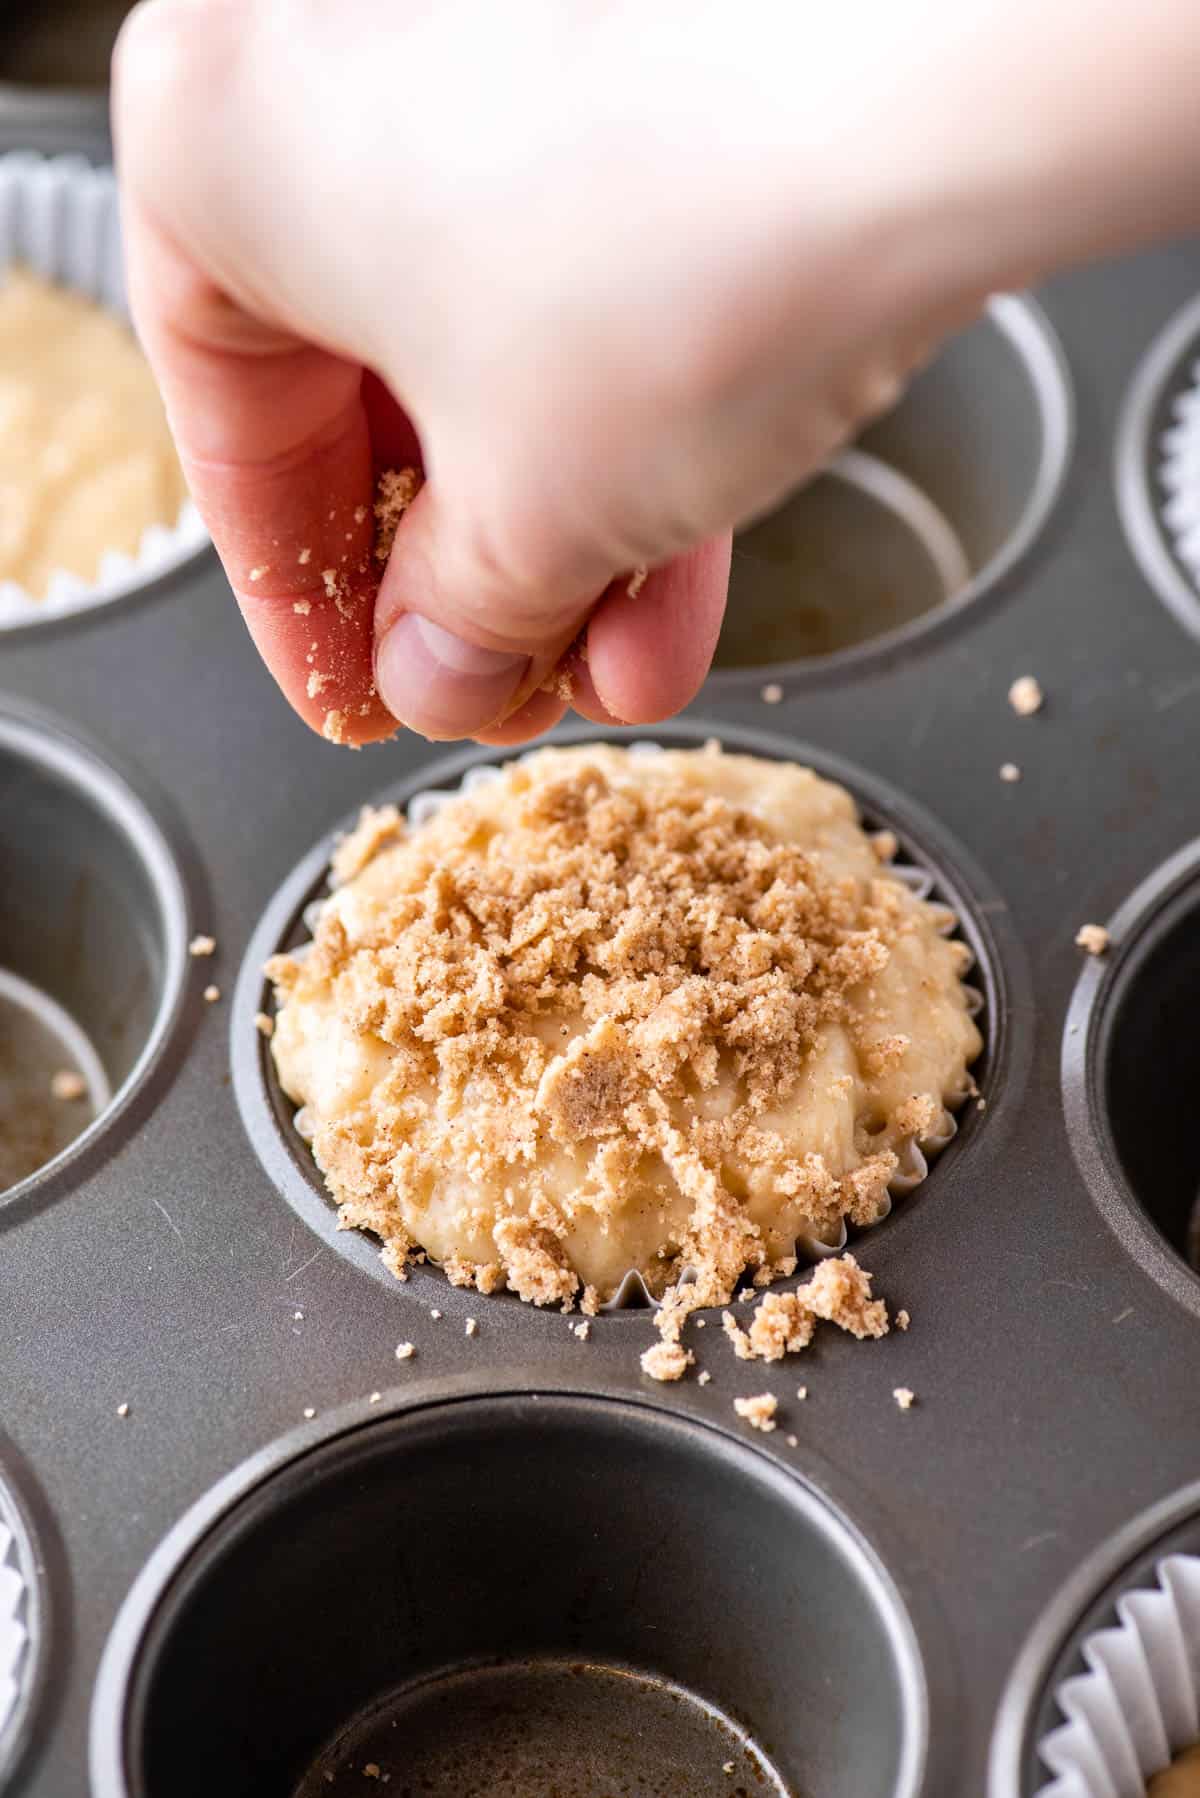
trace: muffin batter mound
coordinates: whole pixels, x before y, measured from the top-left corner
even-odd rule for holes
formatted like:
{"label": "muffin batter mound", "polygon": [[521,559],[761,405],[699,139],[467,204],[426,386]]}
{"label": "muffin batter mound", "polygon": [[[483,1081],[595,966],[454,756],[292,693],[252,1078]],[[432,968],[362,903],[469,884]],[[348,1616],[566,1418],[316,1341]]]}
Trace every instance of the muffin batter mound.
{"label": "muffin batter mound", "polygon": [[747,1269],[760,1284],[795,1270],[797,1240],[840,1241],[844,1219],[866,1226],[887,1210],[889,1185],[918,1145],[938,1147],[954,1127],[947,1111],[970,1090],[967,1068],[981,1046],[960,979],[970,958],[945,909],[918,899],[885,868],[846,791],[801,767],[707,750],[639,754],[601,746],[542,750],[504,769],[495,783],[450,798],[432,820],[411,832],[394,808],[368,813],[334,858],[334,890],[308,947],[267,964],[279,1004],[270,1051],[346,1226],[374,1230],[394,1273],[423,1251],[457,1284],[595,1310],[635,1268],[656,1296],[675,1288],[660,1318],[668,1333],[695,1307],[726,1302]]}
{"label": "muffin batter mound", "polygon": [[62,570],[95,581],[106,551],[135,554],[148,526],[176,524],[187,492],[154,378],[131,332],[102,306],[20,269],[9,269],[0,283],[0,579],[16,582],[35,598],[44,598],[54,573]]}

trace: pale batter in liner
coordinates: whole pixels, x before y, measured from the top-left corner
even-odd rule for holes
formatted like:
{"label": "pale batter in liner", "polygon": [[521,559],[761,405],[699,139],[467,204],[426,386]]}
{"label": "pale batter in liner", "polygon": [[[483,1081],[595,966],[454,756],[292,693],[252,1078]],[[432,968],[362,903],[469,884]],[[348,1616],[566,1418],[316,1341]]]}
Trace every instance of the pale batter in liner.
{"label": "pale batter in liner", "polygon": [[334,859],[335,892],[319,918],[312,947],[269,963],[279,1005],[271,1051],[346,1225],[376,1231],[393,1272],[420,1251],[442,1265],[452,1282],[595,1310],[634,1267],[657,1296],[674,1287],[659,1323],[669,1337],[692,1308],[726,1302],[745,1271],[761,1284],[795,1270],[798,1238],[839,1243],[846,1221],[867,1226],[888,1209],[888,1190],[919,1145],[938,1148],[954,1129],[949,1112],[972,1088],[967,1069],[982,1045],[961,978],[971,960],[946,909],[918,898],[883,865],[845,790],[800,767],[707,750],[642,755],[599,746],[536,751],[484,789],[458,795],[412,832],[393,809],[367,814]]}

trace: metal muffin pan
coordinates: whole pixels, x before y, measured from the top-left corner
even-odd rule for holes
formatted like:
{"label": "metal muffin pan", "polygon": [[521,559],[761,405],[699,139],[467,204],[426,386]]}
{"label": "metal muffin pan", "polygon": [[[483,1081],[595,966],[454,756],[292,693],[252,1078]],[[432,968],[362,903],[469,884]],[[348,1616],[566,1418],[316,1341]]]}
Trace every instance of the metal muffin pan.
{"label": "metal muffin pan", "polygon": [[[919,1191],[855,1247],[911,1330],[861,1345],[831,1331],[786,1365],[738,1364],[715,1326],[689,1336],[712,1382],[655,1387],[637,1367],[652,1330],[645,1312],[598,1318],[581,1342],[562,1317],[451,1290],[429,1272],[402,1284],[362,1275],[372,1248],[332,1252],[330,1218],[272,1115],[252,1009],[258,931],[286,929],[281,885],[364,800],[425,783],[444,753],[409,737],[359,755],[332,750],[294,719],[250,649],[223,579],[210,562],[121,606],[6,640],[0,662],[4,740],[22,768],[52,766],[93,865],[132,882],[97,959],[153,975],[124,1098],[69,1155],[0,1203],[0,1473],[38,1522],[39,1645],[15,1762],[0,1741],[0,1788],[21,1798],[176,1798],[208,1768],[211,1789],[309,1793],[308,1775],[377,1763],[400,1737],[405,1765],[454,1790],[443,1746],[480,1714],[530,1717],[532,1735],[502,1734],[506,1764],[536,1793],[529,1766],[573,1730],[582,1746],[572,1777],[589,1798],[621,1791],[611,1735],[657,1741],[691,1793],[715,1790],[709,1745],[754,1783],[818,1798],[1025,1798],[1036,1776],[1027,1760],[988,1764],[1005,1731],[1031,1741],[1049,1667],[1001,1699],[1053,1591],[1083,1577],[1074,1620],[1105,1596],[1101,1557],[1139,1515],[1194,1479],[1200,1431],[1194,1399],[1200,1283],[1147,1216],[1126,1098],[1112,1106],[1104,1044],[1129,1034],[1121,1065],[1162,1054],[1162,1111],[1182,1091],[1154,1034],[1157,924],[1192,878],[1187,860],[1145,889],[1194,836],[1194,751],[1200,652],[1148,583],[1126,537],[1111,475],[1124,405],[1149,347],[1200,288],[1200,248],[1191,245],[1055,282],[1037,297],[1077,427],[1034,532],[1022,528],[1047,441],[999,392],[995,354],[947,351],[975,430],[958,434],[934,363],[909,441],[956,433],[945,456],[987,496],[996,539],[973,547],[979,594],[834,659],[717,672],[676,732],[769,738],[839,774],[954,893],[988,981],[986,1097]],[[780,1397],[780,1428],[757,1436],[733,1415],[733,1397],[767,1389]],[[1084,921],[1112,922],[1112,963],[1082,965],[1073,935]],[[1038,716],[1016,718],[1005,693],[1026,672],[1047,691]],[[1185,1131],[1166,1157],[1173,1191],[1187,1192]],[[0,130],[0,148],[29,141],[28,113]],[[217,938],[211,960],[183,953],[195,930]],[[53,996],[82,1015],[82,991],[67,981]],[[964,514],[931,493],[966,541]]]}

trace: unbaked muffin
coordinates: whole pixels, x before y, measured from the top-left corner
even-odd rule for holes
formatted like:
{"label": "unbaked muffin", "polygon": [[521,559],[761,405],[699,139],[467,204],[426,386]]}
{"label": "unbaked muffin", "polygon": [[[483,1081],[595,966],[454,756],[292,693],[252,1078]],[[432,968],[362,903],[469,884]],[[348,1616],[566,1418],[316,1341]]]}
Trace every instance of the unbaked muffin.
{"label": "unbaked muffin", "polygon": [[746,1272],[761,1284],[795,1269],[798,1244],[839,1244],[846,1222],[868,1226],[889,1208],[889,1188],[947,1140],[981,1042],[962,977],[971,960],[946,909],[919,898],[885,864],[889,845],[865,834],[848,792],[802,767],[722,752],[717,748],[636,754],[613,746],[543,749],[503,769],[494,783],[452,796],[429,822],[410,830],[394,808],[366,814],[334,858],[334,889],[308,946],[269,963],[278,1006],[271,1052],[345,1224],[376,1232],[397,1275],[415,1253],[439,1263],[454,1283],[595,1310],[632,1270],[683,1310],[725,1302]]}

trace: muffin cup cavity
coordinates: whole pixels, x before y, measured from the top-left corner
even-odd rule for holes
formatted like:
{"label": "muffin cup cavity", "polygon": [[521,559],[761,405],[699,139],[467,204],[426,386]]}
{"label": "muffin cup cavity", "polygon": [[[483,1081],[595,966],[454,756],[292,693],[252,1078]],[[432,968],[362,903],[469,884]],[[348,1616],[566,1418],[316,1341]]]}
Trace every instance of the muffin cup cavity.
{"label": "muffin cup cavity", "polygon": [[0,1790],[8,1790],[7,1781],[24,1752],[45,1674],[46,1626],[39,1558],[25,1515],[5,1480],[0,1476]]}
{"label": "muffin cup cavity", "polygon": [[1173,316],[1146,352],[1135,373],[1124,405],[1116,445],[1114,470],[1118,504],[1130,546],[1148,582],[1190,634],[1200,637],[1200,299],[1198,295]]}
{"label": "muffin cup cavity", "polygon": [[436,1403],[343,1433],[290,1458],[269,1478],[251,1475],[215,1514],[206,1500],[161,1548],[128,1599],[104,1656],[93,1709],[91,1778],[97,1798],[250,1798],[254,1793],[362,1792],[374,1777],[438,1798],[513,1789],[527,1798],[597,1798],[659,1772],[650,1790],[708,1795],[820,1792],[823,1798],[914,1798],[926,1755],[926,1684],[912,1627],[894,1589],[870,1553],[824,1502],[754,1449],[648,1406],[546,1393]]}
{"label": "muffin cup cavity", "polygon": [[993,589],[1036,540],[1055,502],[1070,456],[1073,402],[1062,354],[1041,310],[1025,298],[998,296],[978,323],[948,343],[911,385],[899,405],[773,514],[735,538],[728,612],[716,657],[717,683],[786,667],[790,680],[855,664],[908,642]]}
{"label": "muffin cup cavity", "polygon": [[0,712],[0,862],[4,869],[0,918],[0,1203],[11,1198],[105,1126],[149,1071],[177,1010],[187,958],[186,898],[169,849],[140,800],[100,759],[43,721],[36,723]]}
{"label": "muffin cup cavity", "polygon": [[1156,1585],[1127,1590],[1116,1600],[1116,1624],[1084,1637],[1079,1652],[1088,1670],[1064,1680],[1054,1692],[1055,1703],[1066,1721],[1041,1739],[1038,1753],[1055,1778],[1039,1792],[1039,1798],[1086,1798],[1094,1791],[1112,1792],[1112,1798],[1144,1798],[1147,1780],[1168,1766],[1176,1754],[1200,1741],[1200,1559],[1188,1554],[1166,1557],[1155,1569]]}
{"label": "muffin cup cavity", "polygon": [[[18,262],[40,276],[76,291],[128,321],[122,264],[117,188],[111,168],[95,166],[80,154],[45,156],[20,149],[0,156],[0,273]],[[0,581],[0,631],[41,623],[128,596],[178,571],[208,546],[209,538],[194,504],[187,500],[175,522],[149,526],[133,556],[115,550],[104,555],[98,577],[89,582],[66,570],[54,575],[44,598],[36,598],[13,581]]]}
{"label": "muffin cup cavity", "polygon": [[1145,1269],[1196,1316],[1200,1313],[1200,1179],[1192,1123],[1200,1066],[1195,1020],[1200,1002],[1200,844],[1197,840],[1168,861],[1139,887],[1108,924],[1112,946],[1102,959],[1087,958],[1069,1010],[1063,1048],[1064,1109],[1077,1161],[1106,1220]]}
{"label": "muffin cup cavity", "polygon": [[[308,1146],[313,1132],[305,1108],[297,1109],[280,1088],[270,1053],[252,1020],[274,1006],[261,969],[270,955],[281,950],[303,955],[333,885],[329,863],[336,835],[320,845],[290,879],[264,917],[243,963],[234,1006],[234,1078],[245,1125],[285,1196],[334,1247],[396,1286],[395,1278],[381,1263],[372,1237],[335,1227],[337,1212]],[[893,809],[874,781],[804,747],[754,731],[713,729],[689,723],[655,729],[654,738],[592,727],[555,732],[550,740],[559,743],[611,742],[640,755],[655,755],[665,748],[699,748],[716,733],[729,751],[797,762],[846,787],[857,800],[868,834],[888,834],[899,849],[888,869],[920,898],[943,897],[946,911],[945,932],[961,937],[970,956],[968,1007],[986,1042],[961,1092],[946,1096],[945,1105],[961,1107],[976,1093],[995,1052],[999,1009],[995,970],[988,963],[964,893],[902,823],[903,801]],[[396,803],[418,829],[460,792],[478,791],[500,778],[497,765],[470,756],[454,757],[405,788],[377,795],[375,803]],[[928,1177],[931,1159],[945,1149],[959,1129],[958,1119],[945,1106],[927,1135],[901,1143],[899,1165],[880,1206],[877,1223],[890,1213],[892,1201],[912,1193]],[[631,1268],[602,1310],[609,1315],[656,1304],[640,1272]],[[796,1240],[796,1255],[807,1263],[843,1253],[851,1236],[844,1224],[828,1240],[806,1235]],[[408,1284],[437,1280],[442,1276],[413,1267]]]}

